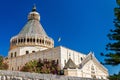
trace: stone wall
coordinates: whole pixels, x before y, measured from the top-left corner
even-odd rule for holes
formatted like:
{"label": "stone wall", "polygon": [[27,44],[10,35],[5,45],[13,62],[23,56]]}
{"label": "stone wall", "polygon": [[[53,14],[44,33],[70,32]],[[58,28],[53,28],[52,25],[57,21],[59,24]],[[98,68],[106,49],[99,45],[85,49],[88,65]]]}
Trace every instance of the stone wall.
{"label": "stone wall", "polygon": [[[0,70],[0,80],[92,80],[94,79],[86,78],[74,77],[64,76],[49,74],[44,74],[32,73],[26,72],[12,71],[6,71]],[[95,79],[93,80],[97,80],[99,79]]]}
{"label": "stone wall", "polygon": [[39,52],[32,53],[25,55],[15,57],[11,58],[9,58],[4,62],[7,62],[9,66],[9,70],[20,70],[24,65],[25,64],[30,61],[32,60],[45,59],[52,60],[56,60],[57,62],[57,59],[62,70],[64,68],[65,64],[68,60],[70,58],[71,56],[71,58],[75,63],[77,65],[81,63],[81,58],[85,58],[85,55],[81,53],[75,51],[61,46],[53,48],[52,48],[42,51],[37,51]]}
{"label": "stone wall", "polygon": [[37,51],[39,52],[32,53],[25,55],[15,57],[11,58],[9,58],[5,61],[7,62],[9,66],[9,70],[16,70],[14,71],[19,70],[26,64],[26,63],[32,61],[30,60],[34,60],[43,59],[41,60],[45,59],[52,60],[56,60],[57,61],[58,60],[60,65],[61,61],[60,63],[60,47],[55,47],[57,48],[53,48],[42,51]]}

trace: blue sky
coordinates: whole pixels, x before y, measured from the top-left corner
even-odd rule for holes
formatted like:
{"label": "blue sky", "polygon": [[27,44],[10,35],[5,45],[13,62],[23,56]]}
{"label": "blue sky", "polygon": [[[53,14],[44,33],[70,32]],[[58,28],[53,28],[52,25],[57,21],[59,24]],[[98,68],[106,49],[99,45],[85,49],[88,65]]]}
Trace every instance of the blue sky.
{"label": "blue sky", "polygon": [[[109,41],[107,37],[107,33],[108,34],[110,29],[115,27],[114,26],[113,23],[112,24],[114,18],[114,14],[113,10],[116,5],[116,4],[115,0],[1,0],[0,3],[0,38],[0,55],[2,55],[7,56],[9,49],[9,42],[11,37],[18,34],[19,32],[27,22],[27,16],[28,14],[31,10],[33,6],[33,4],[36,4],[37,8],[37,11],[40,13],[41,17],[41,23],[48,35],[53,38],[55,42],[55,46],[57,46],[61,45],[80,52],[87,54],[91,51],[94,52],[95,55],[99,61],[103,61],[104,58],[100,56],[101,51],[102,52],[106,53],[105,46]],[[119,71],[119,68],[114,66],[106,66],[108,68],[110,75]],[[58,43],[58,38],[61,37],[61,42]]]}

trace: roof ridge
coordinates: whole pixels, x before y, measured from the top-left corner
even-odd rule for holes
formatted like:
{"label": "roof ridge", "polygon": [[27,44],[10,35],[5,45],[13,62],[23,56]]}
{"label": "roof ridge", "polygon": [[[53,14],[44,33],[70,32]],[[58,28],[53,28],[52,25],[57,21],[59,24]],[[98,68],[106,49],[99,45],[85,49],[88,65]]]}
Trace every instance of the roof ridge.
{"label": "roof ridge", "polygon": [[99,64],[101,68],[102,66],[102,70],[103,68],[106,72],[107,70],[104,66],[100,64],[96,58],[93,53],[90,52],[82,62],[81,61],[80,68],[81,68],[90,60],[92,60],[98,64],[98,66]]}

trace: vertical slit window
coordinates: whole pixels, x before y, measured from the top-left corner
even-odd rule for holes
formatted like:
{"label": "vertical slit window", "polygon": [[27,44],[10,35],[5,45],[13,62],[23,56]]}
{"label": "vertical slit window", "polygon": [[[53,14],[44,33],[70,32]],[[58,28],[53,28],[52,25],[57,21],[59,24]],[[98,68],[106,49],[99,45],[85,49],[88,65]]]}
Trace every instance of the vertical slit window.
{"label": "vertical slit window", "polygon": [[21,43],[23,43],[23,39],[21,37]]}
{"label": "vertical slit window", "polygon": [[35,42],[35,38],[34,37],[33,42]]}
{"label": "vertical slit window", "polygon": [[20,43],[20,39],[18,39],[18,43]]}
{"label": "vertical slit window", "polygon": [[16,58],[17,54],[15,51],[15,56]]}
{"label": "vertical slit window", "polygon": [[11,53],[11,59],[13,57],[13,53]]}
{"label": "vertical slit window", "polygon": [[29,42],[29,38],[27,38],[27,42]]}
{"label": "vertical slit window", "polygon": [[40,42],[41,44],[41,40],[40,38]]}

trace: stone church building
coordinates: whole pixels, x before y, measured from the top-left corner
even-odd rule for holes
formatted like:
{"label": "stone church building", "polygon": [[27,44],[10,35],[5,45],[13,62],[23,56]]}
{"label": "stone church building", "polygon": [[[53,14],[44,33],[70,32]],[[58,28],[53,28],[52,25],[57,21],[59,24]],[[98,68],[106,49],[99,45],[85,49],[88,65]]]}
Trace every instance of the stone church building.
{"label": "stone church building", "polygon": [[95,57],[93,53],[91,52],[87,54],[87,55],[70,49],[62,46],[54,47],[54,40],[50,37],[47,34],[43,28],[40,22],[40,14],[36,11],[36,7],[34,6],[32,10],[28,15],[28,20],[27,22],[23,28],[17,35],[12,37],[10,41],[10,49],[8,53],[8,59],[6,59],[6,63],[7,62],[9,66],[9,70],[15,70],[15,71],[19,70],[28,62],[32,60],[36,60],[41,58],[42,59],[55,60],[58,62],[61,69],[62,70],[64,70],[64,75],[69,76],[84,77],[91,78],[106,79],[108,75],[108,70],[102,65],[100,63]]}

